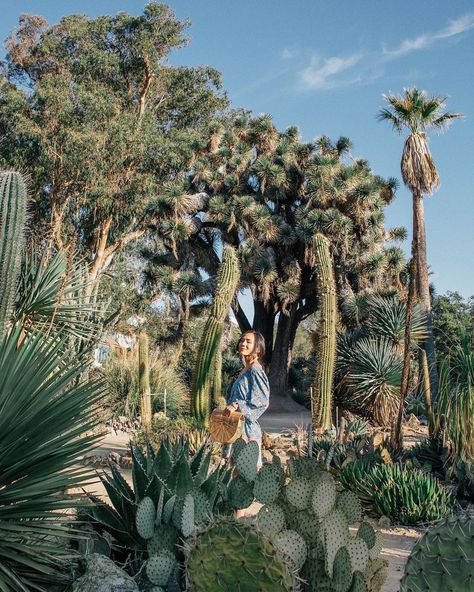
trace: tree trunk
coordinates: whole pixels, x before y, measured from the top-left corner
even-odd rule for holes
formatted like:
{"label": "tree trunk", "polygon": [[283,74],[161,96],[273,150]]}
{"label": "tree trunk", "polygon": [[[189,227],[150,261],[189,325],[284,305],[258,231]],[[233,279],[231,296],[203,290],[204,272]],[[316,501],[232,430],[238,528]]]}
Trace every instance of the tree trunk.
{"label": "tree trunk", "polygon": [[438,376],[432,322],[431,298],[430,298],[425,229],[424,210],[423,196],[418,192],[413,191],[413,236],[416,241],[416,251],[414,254],[416,261],[416,274],[415,278],[416,284],[417,299],[423,308],[427,318],[427,337],[422,346],[426,352],[429,366],[432,401],[436,401],[438,389]]}
{"label": "tree trunk", "polygon": [[272,359],[273,353],[274,328],[275,318],[274,309],[271,302],[269,306],[267,306],[260,300],[256,299],[254,301],[254,314],[253,329],[261,333],[265,340],[265,349],[266,347],[264,363],[268,365]]}
{"label": "tree trunk", "polygon": [[288,375],[291,358],[291,346],[296,332],[297,318],[297,303],[293,303],[289,308],[290,315],[280,313],[274,347],[269,370],[270,394],[270,411],[300,411],[301,407],[288,396]]}

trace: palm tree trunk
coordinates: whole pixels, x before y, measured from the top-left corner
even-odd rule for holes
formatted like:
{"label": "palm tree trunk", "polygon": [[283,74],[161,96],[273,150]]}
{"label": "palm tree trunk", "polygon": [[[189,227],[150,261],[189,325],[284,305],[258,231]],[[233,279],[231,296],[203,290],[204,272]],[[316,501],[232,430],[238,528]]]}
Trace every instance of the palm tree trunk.
{"label": "palm tree trunk", "polygon": [[423,195],[419,192],[413,190],[413,236],[416,241],[416,245],[414,255],[416,260],[415,264],[416,268],[416,291],[417,299],[423,308],[427,319],[427,337],[422,346],[426,352],[429,366],[431,391],[433,403],[436,399],[438,390],[438,376],[432,322],[431,298],[430,297],[427,256]]}

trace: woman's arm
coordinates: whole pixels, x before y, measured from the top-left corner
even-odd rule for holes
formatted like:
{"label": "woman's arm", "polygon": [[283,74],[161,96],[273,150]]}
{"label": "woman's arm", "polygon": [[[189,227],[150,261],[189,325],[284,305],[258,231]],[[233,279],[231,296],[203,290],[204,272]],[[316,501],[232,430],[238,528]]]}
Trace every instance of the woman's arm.
{"label": "woman's arm", "polygon": [[253,421],[257,421],[258,419],[268,407],[269,403],[269,383],[266,375],[262,368],[251,367],[247,373],[241,383],[234,399],[231,403],[237,403],[240,411],[246,419]]}

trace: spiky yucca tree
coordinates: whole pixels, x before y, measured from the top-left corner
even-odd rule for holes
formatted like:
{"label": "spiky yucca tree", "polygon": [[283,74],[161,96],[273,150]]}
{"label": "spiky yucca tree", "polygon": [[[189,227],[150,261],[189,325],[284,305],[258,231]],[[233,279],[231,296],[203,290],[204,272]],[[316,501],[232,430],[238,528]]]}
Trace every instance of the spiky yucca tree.
{"label": "spiky yucca tree", "polygon": [[318,327],[314,337],[315,343],[316,370],[312,390],[312,398],[311,405],[314,428],[326,429],[330,427],[332,423],[331,417],[332,395],[336,350],[336,326],[337,314],[336,291],[332,259],[329,248],[329,242],[322,234],[316,234],[313,243],[313,251],[316,262],[317,276],[317,289],[320,302]]}
{"label": "spiky yucca tree", "polygon": [[428,145],[426,130],[432,128],[442,132],[453,119],[461,117],[459,113],[444,112],[446,97],[430,96],[414,87],[405,90],[403,95],[384,95],[389,107],[379,110],[378,119],[389,121],[397,133],[401,133],[405,128],[409,132],[404,144],[401,165],[403,181],[412,193],[413,203],[413,231],[412,256],[415,260],[415,300],[419,300],[426,312],[428,321],[428,331],[424,346],[426,350],[430,369],[430,377],[432,396],[436,399],[438,379],[432,325],[427,256],[423,198],[424,193],[431,195],[441,182]]}
{"label": "spiky yucca tree", "polygon": [[224,328],[224,321],[236,290],[239,279],[239,269],[237,257],[234,248],[226,246],[223,252],[221,265],[218,272],[216,289],[210,315],[205,325],[199,348],[193,379],[191,402],[191,410],[194,417],[205,427],[208,423],[211,401],[211,390],[217,367],[216,358]]}

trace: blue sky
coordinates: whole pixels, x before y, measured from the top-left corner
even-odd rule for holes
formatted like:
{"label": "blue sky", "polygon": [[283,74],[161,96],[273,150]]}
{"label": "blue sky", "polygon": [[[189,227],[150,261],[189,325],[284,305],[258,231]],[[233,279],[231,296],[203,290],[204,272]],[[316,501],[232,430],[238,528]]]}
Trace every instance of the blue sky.
{"label": "blue sky", "polygon": [[[306,142],[322,134],[332,137],[348,136],[354,144],[354,155],[368,159],[374,171],[384,176],[401,178],[399,166],[404,137],[395,136],[387,123],[376,122],[375,114],[384,103],[382,95],[389,92],[399,93],[413,84],[431,93],[448,96],[448,109],[465,114],[465,119],[458,121],[443,135],[432,134],[430,146],[441,177],[441,188],[425,202],[429,261],[438,294],[455,289],[466,297],[474,294],[473,258],[474,254],[474,125],[473,121],[474,107],[474,6],[471,0],[459,0],[450,3],[440,0],[413,0],[409,2],[377,2],[370,0],[327,2],[316,0],[175,0],[168,2],[180,19],[191,19],[190,45],[171,56],[171,63],[192,65],[210,64],[222,72],[224,84],[234,105],[250,109],[255,113],[270,113],[279,129],[297,124]],[[134,0],[23,0],[17,3],[3,3],[0,36],[1,40],[16,26],[20,12],[41,14],[54,23],[65,13],[81,12],[92,16],[122,11],[139,14],[145,3]],[[387,211],[387,226],[405,226],[411,231],[411,196],[401,184],[394,204]]]}

